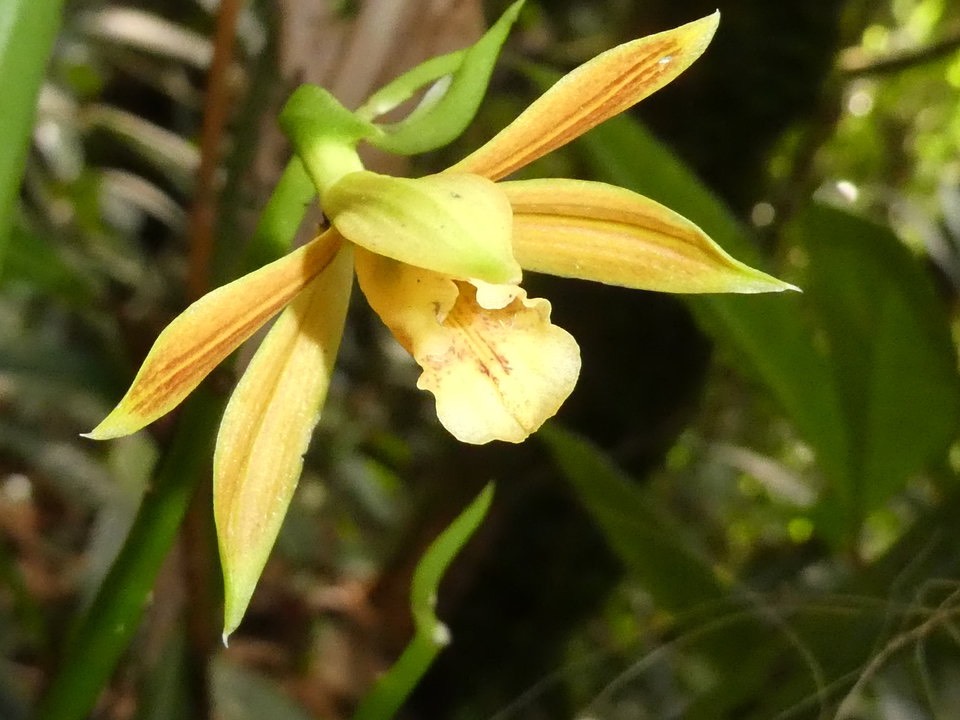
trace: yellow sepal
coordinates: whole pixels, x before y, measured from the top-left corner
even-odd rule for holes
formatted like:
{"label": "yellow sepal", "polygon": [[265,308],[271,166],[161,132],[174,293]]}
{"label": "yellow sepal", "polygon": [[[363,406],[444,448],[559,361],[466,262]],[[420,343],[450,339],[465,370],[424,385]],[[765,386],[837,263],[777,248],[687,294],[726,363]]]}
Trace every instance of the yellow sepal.
{"label": "yellow sepal", "polygon": [[191,305],[163,330],[153,345],[128,391],[111,413],[85,437],[100,440],[131,434],[173,409],[224,359],[291,300],[304,286],[330,263],[343,240],[337,232],[331,231],[284,257],[209,293]]}
{"label": "yellow sepal", "polygon": [[756,293],[797,289],[792,286],[736,260],[713,241],[696,225],[663,205],[631,191],[602,183],[561,179],[547,179],[499,183],[514,207],[514,253],[524,269],[561,276],[583,279],[631,288],[676,293]]}
{"label": "yellow sepal", "polygon": [[234,391],[222,419],[214,457],[213,505],[224,577],[224,639],[239,625],[278,533],[302,470],[304,456],[325,399],[345,320],[352,282],[352,248],[348,245],[341,248],[333,262],[300,293],[282,313],[258,349]]}
{"label": "yellow sepal", "polygon": [[668,31],[644,37],[608,50],[575,69],[562,78],[490,141],[452,167],[450,171],[475,173],[497,181],[551,151],[573,140],[605,120],[622,112],[670,82],[691,65],[706,49],[719,23],[719,12]]}

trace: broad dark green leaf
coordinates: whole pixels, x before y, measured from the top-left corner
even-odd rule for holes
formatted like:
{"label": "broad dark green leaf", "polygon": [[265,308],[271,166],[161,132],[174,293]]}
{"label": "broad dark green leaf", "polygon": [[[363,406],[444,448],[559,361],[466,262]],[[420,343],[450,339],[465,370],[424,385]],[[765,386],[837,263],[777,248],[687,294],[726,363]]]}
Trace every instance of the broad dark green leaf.
{"label": "broad dark green leaf", "polygon": [[[831,485],[822,507],[827,535],[855,534],[864,515],[903,486],[908,477],[945,450],[960,417],[958,381],[945,313],[933,294],[930,281],[890,231],[837,210],[813,206],[790,227],[793,240],[805,246],[810,258],[809,277],[800,282],[807,294],[760,297],[710,296],[689,298],[704,326],[744,369],[764,382],[817,454],[818,463]],[[631,118],[620,116],[581,139],[581,148],[597,177],[641,192],[688,216],[738,259],[757,265],[757,253],[745,229],[675,156]]]}
{"label": "broad dark green leaf", "polygon": [[[730,352],[741,369],[763,381],[815,451],[820,465],[827,476],[839,483],[849,483],[849,438],[830,362],[813,340],[815,334],[807,319],[802,295],[785,294],[762,296],[692,296],[688,300],[707,331]],[[725,249],[739,259],[757,267],[759,255],[746,230],[723,203],[673,154],[631,117],[619,115],[585,136],[578,144],[596,177],[634,190],[659,201],[694,221]]]}
{"label": "broad dark green leaf", "polygon": [[710,567],[709,559],[688,540],[680,525],[657,507],[657,502],[623,474],[601,450],[585,440],[555,426],[546,426],[536,436],[545,442],[555,462],[630,573],[639,580],[661,608],[673,611],[681,611],[720,597],[722,593],[720,585]]}
{"label": "broad dark green leaf", "polygon": [[946,313],[921,265],[890,230],[841,210],[821,205],[811,205],[792,222],[787,232],[809,256],[807,296],[825,340],[850,432],[851,443],[852,485],[846,490],[854,510],[869,512],[902,488],[905,481],[932,460],[943,457],[960,421],[960,381]]}

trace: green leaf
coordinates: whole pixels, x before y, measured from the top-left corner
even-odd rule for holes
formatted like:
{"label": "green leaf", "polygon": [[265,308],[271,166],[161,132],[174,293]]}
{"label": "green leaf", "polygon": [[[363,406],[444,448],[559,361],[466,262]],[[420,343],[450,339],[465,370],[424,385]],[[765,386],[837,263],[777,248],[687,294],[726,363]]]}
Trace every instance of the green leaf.
{"label": "green leaf", "polygon": [[8,234],[13,221],[12,214],[24,167],[35,111],[38,92],[44,76],[48,56],[60,25],[62,0],[4,0],[0,5],[0,76],[3,80],[3,111],[0,115],[0,179],[0,264],[2,262]]}
{"label": "green leaf", "polygon": [[[850,478],[848,429],[829,359],[814,341],[814,331],[806,316],[803,296],[784,294],[746,297],[727,295],[686,298],[706,330],[749,372],[763,381],[815,452],[821,468],[834,482],[848,483]],[[577,144],[597,178],[641,192],[689,218],[732,255],[754,267],[762,266],[757,250],[748,233],[732,213],[672,152],[631,117],[620,115],[585,135]]]}
{"label": "green leaf", "polygon": [[489,483],[471,503],[431,545],[419,563],[413,575],[411,591],[411,609],[418,631],[423,630],[432,633],[440,622],[435,615],[436,595],[441,580],[451,562],[474,533],[486,515],[492,502],[495,487]]}
{"label": "green leaf", "polygon": [[134,113],[104,104],[97,104],[86,109],[82,117],[87,131],[97,129],[111,136],[111,140],[124,145],[160,172],[181,190],[188,191],[193,188],[200,161],[200,153],[196,145],[177,134]]}
{"label": "green leaf", "polygon": [[414,620],[416,634],[395,664],[362,701],[354,716],[354,720],[386,720],[393,718],[407,696],[429,667],[436,655],[450,641],[446,626],[435,616],[436,598],[440,582],[449,565],[479,526],[489,509],[493,496],[493,485],[489,483],[478,496],[429,547],[414,572],[411,590],[411,610]]}
{"label": "green leaf", "polygon": [[405,100],[420,86],[449,72],[457,61],[461,61],[450,76],[449,85],[444,88],[445,79],[428,91],[423,101],[406,119],[392,125],[384,126],[385,134],[370,138],[371,143],[384,150],[405,155],[418,154],[444,146],[459,136],[472,120],[486,91],[495,64],[502,46],[523,5],[524,0],[516,0],[483,37],[461,55],[455,53],[435,59],[394,81],[373,95],[365,106],[365,112],[373,111],[371,104],[386,107],[396,100]]}
{"label": "green leaf", "polygon": [[[837,542],[857,536],[864,514],[902,487],[908,477],[944,450],[958,419],[957,379],[945,315],[927,279],[890,231],[836,210],[814,207],[795,221],[790,234],[805,246],[812,262],[805,296],[698,297],[687,300],[704,326],[743,368],[764,382],[805,439],[811,444],[831,489],[820,505],[820,530]],[[757,266],[757,252],[744,228],[731,213],[676,157],[632,118],[621,116],[592,131],[579,142],[596,177],[646,194],[691,219],[736,258]]]}
{"label": "green leaf", "polygon": [[554,425],[544,426],[536,437],[545,442],[555,462],[580,499],[584,507],[604,533],[610,546],[623,562],[629,572],[639,579],[661,608],[676,612],[688,609],[723,596],[721,586],[711,569],[709,559],[684,537],[684,530],[666,512],[658,509],[656,501],[620,471],[601,450],[584,439]]}
{"label": "green leaf", "polygon": [[857,516],[877,508],[930,461],[943,458],[960,422],[960,383],[948,317],[942,302],[937,298],[930,277],[892,231],[842,210],[813,204],[792,221],[786,232],[808,253],[807,298],[826,343],[851,437],[851,487],[837,489],[840,498]]}

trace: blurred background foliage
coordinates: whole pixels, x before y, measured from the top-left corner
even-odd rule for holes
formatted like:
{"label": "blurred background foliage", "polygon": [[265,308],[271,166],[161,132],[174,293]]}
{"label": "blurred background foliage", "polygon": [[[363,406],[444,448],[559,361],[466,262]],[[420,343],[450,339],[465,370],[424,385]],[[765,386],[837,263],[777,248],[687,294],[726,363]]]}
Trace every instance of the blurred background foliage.
{"label": "blurred background foliage", "polygon": [[[555,422],[524,446],[461,447],[437,428],[430,399],[414,389],[416,370],[358,299],[353,308],[335,381],[293,506],[245,622],[226,649],[219,647],[218,577],[203,486],[155,583],[147,611],[92,715],[96,718],[342,718],[398,655],[413,632],[408,599],[412,570],[428,545],[491,478],[498,488],[489,516],[441,586],[439,611],[454,638],[401,712],[408,718],[744,718],[960,718],[960,521],[960,383],[957,371],[960,211],[960,5],[949,0],[728,0],[716,39],[704,58],[670,87],[526,172],[602,179],[641,191],[689,216],[732,253],[805,288],[802,296],[679,298],[545,278],[529,278],[530,289],[553,300],[555,321],[579,338],[585,363],[581,383]],[[22,182],[0,178],[15,199],[0,283],[0,718],[27,718],[63,661],[67,639],[111,566],[170,446],[175,417],[133,437],[99,444],[80,439],[118,399],[156,334],[186,301],[208,72],[214,52],[215,8],[198,0],[122,4],[80,0],[65,6],[38,99]],[[323,80],[349,103],[422,57],[468,44],[507,3],[261,0],[240,12],[234,61],[224,76],[231,110],[216,185],[213,277],[230,278],[287,152],[272,119],[285,94],[302,79]],[[478,120],[456,146],[416,160],[409,173],[439,169],[504,126],[554,76],[612,45],[708,14],[715,0],[529,0]],[[30,78],[6,74],[1,82],[13,108]],[[1,127],[14,154],[19,119],[5,104]],[[221,396],[234,380],[228,367],[210,385]],[[0,21],[0,40],[19,53]]]}

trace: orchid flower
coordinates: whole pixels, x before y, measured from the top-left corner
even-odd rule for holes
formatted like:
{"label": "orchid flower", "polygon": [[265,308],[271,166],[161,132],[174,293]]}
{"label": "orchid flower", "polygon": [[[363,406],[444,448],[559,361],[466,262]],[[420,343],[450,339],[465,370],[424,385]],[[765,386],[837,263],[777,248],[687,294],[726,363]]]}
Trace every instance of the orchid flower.
{"label": "orchid flower", "polygon": [[[704,51],[718,25],[717,13],[689,24],[613,48],[567,74],[484,146],[443,172],[416,179],[390,177],[364,170],[355,149],[360,139],[418,146],[416,132],[402,142],[371,122],[382,94],[352,114],[316,88],[300,89],[300,98],[323,100],[323,118],[292,101],[284,124],[317,190],[329,228],[310,243],[196,301],[161,333],[123,400],[89,436],[104,439],[132,433],[173,409],[215,366],[282,309],[231,396],[220,427],[214,459],[214,507],[225,577],[225,636],[238,625],[277,534],[302,469],[303,457],[326,395],[343,328],[354,274],[370,305],[423,370],[417,386],[434,394],[439,422],[458,439],[466,443],[521,442],[554,415],[575,386],[580,367],[579,349],[572,335],[551,323],[549,301],[528,297],[520,284],[523,269],[635,288],[687,293],[780,291],[792,287],[730,257],[694,224],[645,196],[601,183],[566,179],[500,181],[508,175],[626,109],[675,78]],[[337,120],[335,132],[321,131],[331,116]],[[422,71],[427,80],[441,73],[442,67]],[[429,112],[429,102],[414,113]]]}

